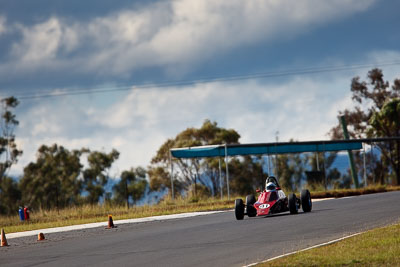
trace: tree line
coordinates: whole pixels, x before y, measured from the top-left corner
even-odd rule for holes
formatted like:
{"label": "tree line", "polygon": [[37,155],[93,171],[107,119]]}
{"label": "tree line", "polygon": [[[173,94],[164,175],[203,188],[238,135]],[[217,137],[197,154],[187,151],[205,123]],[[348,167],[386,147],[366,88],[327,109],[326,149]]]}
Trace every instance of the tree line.
{"label": "tree line", "polygon": [[[129,208],[129,203],[134,203],[143,197],[147,184],[146,175],[144,169],[139,167],[123,171],[119,182],[114,185],[112,189],[114,194],[112,199],[106,194],[105,189],[110,177],[108,172],[112,165],[119,158],[119,152],[114,149],[110,153],[95,151],[91,151],[85,148],[78,150],[69,150],[56,144],[49,146],[43,145],[38,149],[36,161],[28,164],[23,170],[23,174],[18,181],[6,176],[1,177],[0,186],[0,213],[5,214],[9,214],[15,212],[19,206],[28,206],[35,209],[39,208],[44,209],[55,209],[85,204],[98,204],[101,200],[111,202],[117,204],[126,204]],[[82,160],[87,161],[87,167],[83,167]]]}
{"label": "tree line", "polygon": [[[0,147],[0,214],[10,214],[15,213],[19,206],[28,206],[32,208],[53,209],[85,204],[97,204],[102,199],[113,203],[129,205],[142,198],[147,185],[146,171],[140,167],[122,171],[120,181],[113,186],[113,199],[105,194],[105,186],[110,179],[109,170],[114,162],[119,158],[119,152],[114,149],[108,153],[83,148],[79,150],[70,150],[57,144],[40,146],[37,152],[36,161],[30,163],[24,167],[22,176],[17,180],[11,178],[7,174],[11,166],[15,164],[23,152],[17,148],[14,132],[19,123],[12,111],[19,103],[16,98],[12,97],[0,100],[2,105]],[[82,162],[86,162],[86,168]]]}
{"label": "tree line", "polygon": [[[147,168],[138,167],[123,171],[119,176],[119,180],[113,187],[112,197],[105,192],[105,186],[110,178],[109,171],[112,165],[119,158],[119,152],[114,149],[108,153],[83,148],[79,150],[70,150],[57,144],[41,146],[38,150],[36,160],[24,167],[22,176],[17,180],[7,177],[8,171],[23,153],[16,145],[14,130],[19,123],[12,111],[19,103],[15,97],[1,99],[2,108],[0,146],[0,213],[4,214],[16,212],[18,205],[27,205],[33,208],[51,209],[84,204],[97,204],[102,200],[121,205],[130,206],[142,198],[146,190],[161,192],[170,191],[172,178],[174,182],[174,187],[176,194],[193,198],[226,195],[226,184],[225,161],[217,158],[189,159],[174,159],[174,177],[170,177],[170,157],[169,150],[172,148],[222,144],[239,144],[240,135],[236,130],[222,128],[216,123],[206,119],[200,128],[188,128],[179,133],[173,138],[167,139],[159,148]],[[391,86],[384,78],[381,69],[372,69],[368,73],[366,82],[357,77],[353,78],[351,84],[352,99],[355,107],[351,110],[339,111],[338,116],[345,116],[349,127],[351,138],[384,137],[400,136],[400,80],[396,78]],[[331,166],[337,157],[337,153],[281,154],[274,158],[274,173],[278,178],[282,187],[293,191],[300,190],[305,180],[309,188],[349,188],[352,183],[349,173],[342,174]],[[268,175],[266,168],[267,163],[265,157],[257,156],[232,157],[229,161],[230,190],[233,194],[244,195],[262,187]],[[368,168],[368,183],[400,184],[400,141],[376,143],[380,153],[367,152]],[[330,139],[343,139],[343,134],[339,123],[329,131]],[[361,176],[363,161],[360,152],[355,152],[355,161]],[[306,175],[306,171],[324,173],[324,177],[318,176]],[[222,182],[220,178],[220,168],[222,172]]]}

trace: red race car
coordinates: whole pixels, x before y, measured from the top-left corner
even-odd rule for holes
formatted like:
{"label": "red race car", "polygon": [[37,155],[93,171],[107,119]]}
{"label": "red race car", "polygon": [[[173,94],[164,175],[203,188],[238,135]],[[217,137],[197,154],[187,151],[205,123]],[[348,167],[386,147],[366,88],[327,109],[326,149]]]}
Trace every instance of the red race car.
{"label": "red race car", "polygon": [[246,198],[246,203],[244,204],[242,199],[235,199],[235,216],[237,220],[242,220],[246,214],[250,217],[260,216],[290,211],[291,214],[297,214],[301,206],[304,212],[310,212],[312,208],[311,196],[309,190],[305,189],[302,189],[299,200],[293,192],[287,198],[284,192],[280,188],[276,178],[271,176],[266,179],[266,188],[259,196],[257,202],[254,195],[248,195]]}

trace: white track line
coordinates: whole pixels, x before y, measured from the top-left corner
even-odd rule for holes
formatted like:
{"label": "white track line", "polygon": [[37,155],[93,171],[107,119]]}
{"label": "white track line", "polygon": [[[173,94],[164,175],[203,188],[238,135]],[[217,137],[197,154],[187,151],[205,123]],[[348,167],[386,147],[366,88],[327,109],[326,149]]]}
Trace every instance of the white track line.
{"label": "white track line", "polygon": [[345,197],[337,198],[338,199],[348,199],[353,198],[358,196],[349,196]]}
{"label": "white track line", "polygon": [[[61,232],[86,229],[100,227],[104,227],[108,226],[108,222],[100,222],[98,223],[93,223],[77,225],[61,227],[42,229],[22,232],[12,233],[6,235],[7,239],[10,239],[22,237],[38,235],[40,233],[45,233],[43,234]],[[113,223],[117,225],[119,224],[138,223],[142,223],[146,222],[167,220],[185,218],[197,216],[207,215],[225,212],[227,211],[210,211],[208,212],[196,212],[177,214],[157,216],[141,218],[133,219],[117,220]]]}
{"label": "white track line", "polygon": [[312,249],[328,245],[341,241],[345,239],[359,235],[366,232],[361,232],[359,233],[358,233],[347,236],[337,239],[323,243],[312,246],[304,249],[288,253],[278,256],[262,261],[254,263],[247,265],[243,265],[246,267],[255,266],[255,265],[271,261],[281,258],[291,255],[301,252],[303,252]]}
{"label": "white track line", "polygon": [[312,202],[317,202],[327,200],[331,200],[336,198],[321,198],[319,199],[312,199]]}

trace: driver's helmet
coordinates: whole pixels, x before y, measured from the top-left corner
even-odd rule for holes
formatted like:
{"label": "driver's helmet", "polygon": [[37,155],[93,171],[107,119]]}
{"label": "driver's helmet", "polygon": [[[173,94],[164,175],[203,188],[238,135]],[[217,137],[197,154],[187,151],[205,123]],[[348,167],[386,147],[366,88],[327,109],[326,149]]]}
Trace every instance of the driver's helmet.
{"label": "driver's helmet", "polygon": [[267,181],[266,184],[266,191],[272,191],[276,190],[276,186],[277,187],[274,183],[270,182]]}
{"label": "driver's helmet", "polygon": [[269,176],[266,181],[266,183],[271,182],[277,185],[278,187],[278,184],[277,179],[273,176]]}

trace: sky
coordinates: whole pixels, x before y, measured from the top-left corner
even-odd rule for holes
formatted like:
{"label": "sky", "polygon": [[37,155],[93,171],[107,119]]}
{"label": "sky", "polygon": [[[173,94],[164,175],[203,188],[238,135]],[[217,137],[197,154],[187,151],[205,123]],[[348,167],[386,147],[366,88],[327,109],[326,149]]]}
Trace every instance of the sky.
{"label": "sky", "polygon": [[106,152],[116,149],[121,153],[110,174],[116,178],[122,171],[138,166],[147,166],[163,142],[189,127],[200,127],[206,118],[217,122],[219,126],[238,131],[241,143],[252,143],[296,140],[300,141],[329,139],[327,132],[336,124],[339,111],[353,106],[350,89],[351,79],[356,76],[365,79],[369,69],[380,67],[389,83],[400,76],[399,0],[297,0],[260,0],[244,1],[238,0],[112,1],[100,0],[70,1],[48,0],[0,0],[0,97],[16,96],[21,102],[15,112],[20,123],[15,132],[18,144],[24,153],[9,174],[20,175],[26,165],[36,159],[36,152],[41,144],[50,145],[56,143],[70,149],[86,148]]}

